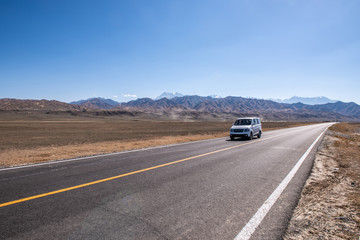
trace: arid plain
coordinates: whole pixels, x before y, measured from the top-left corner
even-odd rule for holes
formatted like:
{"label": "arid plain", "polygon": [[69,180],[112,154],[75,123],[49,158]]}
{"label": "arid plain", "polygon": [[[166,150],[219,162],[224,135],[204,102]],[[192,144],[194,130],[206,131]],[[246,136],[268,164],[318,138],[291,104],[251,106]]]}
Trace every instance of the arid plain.
{"label": "arid plain", "polygon": [[[11,166],[32,163],[36,163],[53,160],[64,159],[129,150],[162,145],[207,139],[227,136],[232,122],[226,121],[158,121],[151,119],[126,119],[118,117],[83,117],[63,115],[53,115],[49,116],[45,114],[30,115],[14,114],[7,114],[5,115],[0,115],[0,167]],[[263,122],[263,131],[308,124],[310,123],[288,122]]]}

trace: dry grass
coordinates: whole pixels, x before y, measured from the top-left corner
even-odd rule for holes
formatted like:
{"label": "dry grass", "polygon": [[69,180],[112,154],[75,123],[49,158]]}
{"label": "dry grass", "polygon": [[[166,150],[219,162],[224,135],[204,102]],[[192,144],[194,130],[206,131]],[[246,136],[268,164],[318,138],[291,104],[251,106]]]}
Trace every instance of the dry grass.
{"label": "dry grass", "polygon": [[131,141],[110,141],[98,143],[91,143],[79,144],[64,146],[60,146],[38,147],[34,149],[10,150],[2,151],[0,154],[0,160],[1,158],[0,166],[11,166],[55,160],[75,158],[79,157],[86,156],[116,152],[164,145],[194,141],[215,138],[224,136],[224,134],[205,134],[203,135],[175,136],[167,136],[151,139],[144,141],[135,140]]}
{"label": "dry grass", "polygon": [[[161,121],[138,119],[131,120],[127,119],[111,118],[83,118],[77,117],[65,118],[63,117],[46,119],[26,118],[21,118],[12,119],[12,115],[1,118],[0,114],[0,167],[10,166],[54,160],[63,159],[129,150],[162,145],[184,142],[227,136],[230,127],[232,123],[228,122],[195,122]],[[264,122],[263,127],[264,131],[307,124],[310,123],[274,122]]]}
{"label": "dry grass", "polygon": [[61,121],[4,121],[0,122],[0,150],[15,149],[30,149],[36,147],[73,145],[113,141],[124,141],[145,140],[167,136],[182,136],[204,134],[210,134],[224,132],[229,128],[229,123],[223,122],[187,122],[143,121],[115,120],[108,119],[102,120],[92,119],[94,120],[76,121],[63,120]]}
{"label": "dry grass", "polygon": [[284,239],[351,239],[358,240],[360,237],[360,139],[360,124],[355,124],[342,123],[332,126],[326,135],[320,149],[317,154],[312,173],[308,179],[302,192],[301,198],[295,210]]}

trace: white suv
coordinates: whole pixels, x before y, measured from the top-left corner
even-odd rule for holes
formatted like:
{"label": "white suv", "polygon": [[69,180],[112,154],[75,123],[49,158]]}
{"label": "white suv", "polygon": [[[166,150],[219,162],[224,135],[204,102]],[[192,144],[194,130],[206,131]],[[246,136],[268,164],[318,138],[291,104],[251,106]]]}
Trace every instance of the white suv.
{"label": "white suv", "polygon": [[245,137],[251,140],[254,136],[256,136],[260,139],[262,132],[262,128],[260,119],[256,117],[247,117],[245,118],[241,118],[237,119],[233,125],[230,130],[230,138],[232,141],[236,137]]}

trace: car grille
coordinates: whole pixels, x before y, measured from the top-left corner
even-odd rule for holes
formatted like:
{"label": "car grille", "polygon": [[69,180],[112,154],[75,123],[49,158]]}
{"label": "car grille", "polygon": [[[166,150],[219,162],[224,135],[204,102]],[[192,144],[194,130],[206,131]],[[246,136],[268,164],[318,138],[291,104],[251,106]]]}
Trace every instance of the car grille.
{"label": "car grille", "polygon": [[234,129],[233,132],[243,132],[245,130],[243,129]]}

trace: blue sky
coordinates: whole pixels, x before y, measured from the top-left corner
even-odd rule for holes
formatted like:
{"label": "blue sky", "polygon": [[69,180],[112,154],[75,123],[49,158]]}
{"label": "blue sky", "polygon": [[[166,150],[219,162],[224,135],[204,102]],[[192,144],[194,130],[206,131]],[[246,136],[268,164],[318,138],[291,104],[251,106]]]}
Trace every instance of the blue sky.
{"label": "blue sky", "polygon": [[175,91],[189,95],[209,95],[254,97],[259,98],[288,98],[295,95],[304,97],[323,96],[338,100],[360,102],[360,0],[308,0],[267,0],[261,1],[243,0],[231,1],[193,0],[140,1],[42,0],[0,0],[0,98],[41,99],[54,99],[67,102],[92,97],[103,97],[125,102],[136,97],[155,97],[166,91]]}

